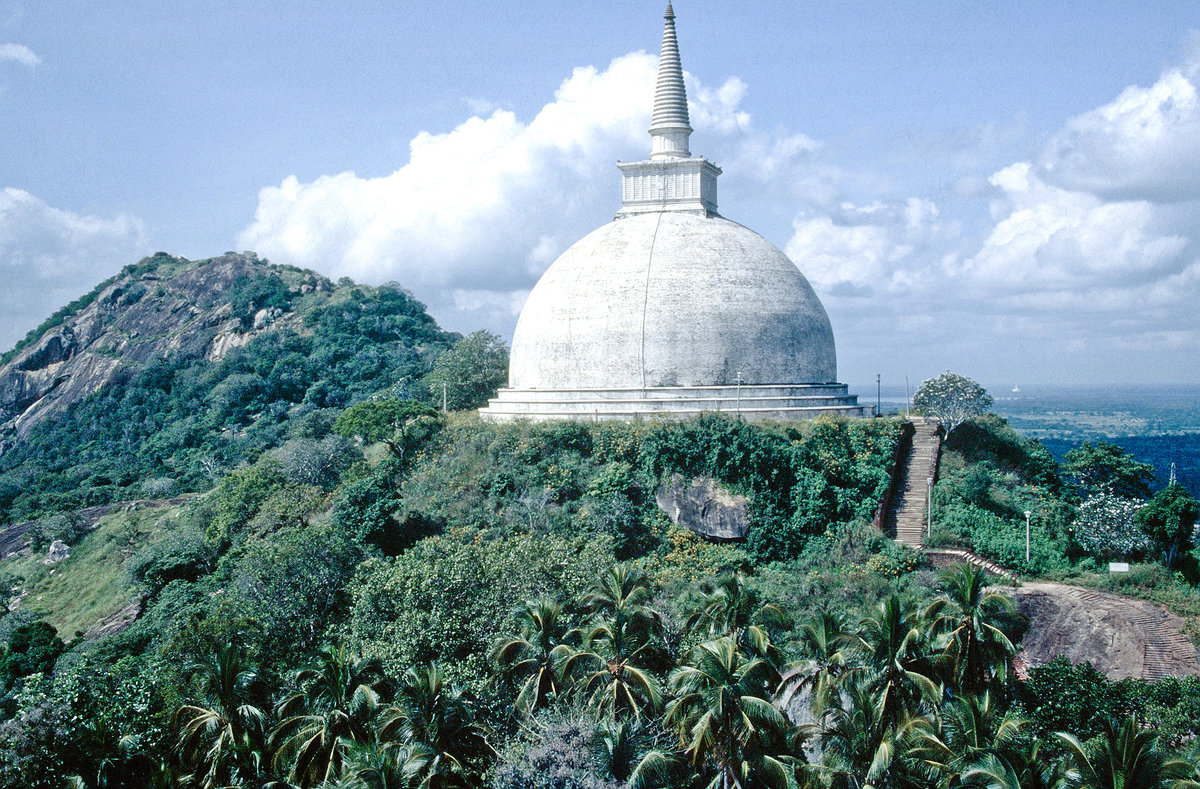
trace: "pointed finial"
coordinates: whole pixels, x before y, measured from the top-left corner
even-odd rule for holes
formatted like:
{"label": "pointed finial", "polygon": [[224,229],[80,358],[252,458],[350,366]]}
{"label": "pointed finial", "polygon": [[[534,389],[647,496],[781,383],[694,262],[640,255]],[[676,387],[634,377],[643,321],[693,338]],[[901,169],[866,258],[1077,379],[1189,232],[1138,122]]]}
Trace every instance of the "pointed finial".
{"label": "pointed finial", "polygon": [[664,16],[665,20],[651,127],[649,131],[652,137],[651,159],[689,157],[688,141],[692,130],[689,123],[686,94],[674,22],[675,14],[669,1]]}

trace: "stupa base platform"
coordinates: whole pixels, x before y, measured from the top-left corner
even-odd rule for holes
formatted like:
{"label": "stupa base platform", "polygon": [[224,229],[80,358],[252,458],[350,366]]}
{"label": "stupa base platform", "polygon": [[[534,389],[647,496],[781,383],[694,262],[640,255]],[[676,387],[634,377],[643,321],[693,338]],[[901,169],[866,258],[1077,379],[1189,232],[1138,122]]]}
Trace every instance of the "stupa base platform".
{"label": "stupa base platform", "polygon": [[501,422],[522,419],[533,421],[568,420],[584,421],[627,420],[642,418],[683,419],[703,413],[723,413],[749,420],[790,420],[809,419],[824,415],[838,415],[848,417],[868,417],[874,415],[874,407],[858,404],[856,395],[849,394],[846,384],[818,384],[664,387],[595,389],[501,389],[479,413],[484,419]]}

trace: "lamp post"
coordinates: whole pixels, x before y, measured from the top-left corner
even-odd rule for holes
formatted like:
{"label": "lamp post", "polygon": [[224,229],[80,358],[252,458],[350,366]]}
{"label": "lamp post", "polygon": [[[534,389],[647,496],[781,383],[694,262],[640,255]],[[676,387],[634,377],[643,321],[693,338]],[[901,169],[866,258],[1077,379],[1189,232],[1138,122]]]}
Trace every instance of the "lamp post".
{"label": "lamp post", "polygon": [[1026,523],[1026,535],[1025,558],[1027,566],[1030,562],[1030,527],[1031,511],[1025,511]]}
{"label": "lamp post", "polygon": [[881,413],[881,377],[880,373],[877,373],[877,403],[876,416],[879,416]]}
{"label": "lamp post", "polygon": [[927,539],[931,539],[932,531],[932,509],[933,505],[932,496],[932,492],[934,480],[933,477],[927,477]]}
{"label": "lamp post", "polygon": [[736,389],[736,410],[737,418],[740,422],[740,395],[742,380],[742,374],[739,370],[736,374],[737,391]]}

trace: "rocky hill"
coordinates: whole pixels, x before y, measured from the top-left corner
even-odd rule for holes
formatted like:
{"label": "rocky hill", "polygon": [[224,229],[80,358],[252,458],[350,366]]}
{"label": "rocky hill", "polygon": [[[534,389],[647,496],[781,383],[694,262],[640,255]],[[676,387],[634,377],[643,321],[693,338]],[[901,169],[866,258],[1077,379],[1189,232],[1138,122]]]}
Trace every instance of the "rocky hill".
{"label": "rocky hill", "polygon": [[[279,278],[292,298],[312,293],[331,294],[334,284],[313,272],[266,265],[253,254],[229,254],[196,263],[160,254],[130,266],[76,303],[77,307],[30,334],[0,365],[0,432],[9,442],[27,436],[34,427],[154,359],[173,355],[218,360],[231,348],[243,346],[259,333],[283,327],[301,328],[300,316],[293,308],[285,311],[276,304],[258,307],[269,298],[247,298],[238,289],[265,273]],[[242,294],[241,304],[230,301]],[[253,316],[246,312],[256,306]]]}
{"label": "rocky hill", "polygon": [[[270,264],[247,252],[193,262],[161,253],[132,265],[50,318],[0,359],[0,522],[17,520],[47,509],[71,509],[210,485],[218,470],[249,460],[288,439],[289,420],[339,408],[378,390],[398,388],[410,396],[436,356],[457,338],[439,328],[421,304],[397,287],[370,288],[345,280],[335,283],[311,271]],[[157,490],[143,491],[137,486],[149,478],[164,480]]]}

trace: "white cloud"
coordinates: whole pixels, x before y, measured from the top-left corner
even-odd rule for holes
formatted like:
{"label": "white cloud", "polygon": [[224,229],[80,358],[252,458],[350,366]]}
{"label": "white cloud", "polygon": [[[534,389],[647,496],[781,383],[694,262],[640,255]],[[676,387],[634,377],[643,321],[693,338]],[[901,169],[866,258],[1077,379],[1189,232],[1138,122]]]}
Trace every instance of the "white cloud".
{"label": "white cloud", "polygon": [[1046,181],[1069,189],[1086,191],[1111,199],[1141,199],[1159,202],[1200,199],[1200,101],[1197,94],[1196,63],[1166,71],[1151,87],[1131,86],[1122,91],[1114,101],[1073,118],[1050,141],[1038,164]]}
{"label": "white cloud", "polygon": [[[409,161],[391,175],[363,179],[348,171],[302,184],[294,176],[261,191],[254,222],[239,236],[239,247],[256,250],[267,258],[366,281],[398,280],[436,309],[472,313],[472,304],[489,313],[512,301],[507,294],[528,289],[556,254],[617,209],[617,156],[649,147],[646,130],[655,69],[654,59],[642,53],[615,59],[605,71],[579,67],[559,88],[553,98],[527,124],[510,111],[497,109],[485,117],[471,117],[447,133],[422,133],[411,141]],[[480,300],[482,292],[499,294],[499,300]],[[646,94],[646,102],[630,102],[629,95]],[[455,298],[455,292],[477,294],[473,299]]]}
{"label": "white cloud", "polygon": [[31,68],[41,64],[41,58],[25,45],[10,43],[0,44],[0,61],[12,61]]}
{"label": "white cloud", "polygon": [[6,317],[0,324],[0,348],[8,348],[56,310],[147,252],[146,227],[138,218],[123,214],[109,219],[75,213],[52,207],[22,189],[6,188],[0,192],[0,313]]}
{"label": "white cloud", "polygon": [[[334,276],[346,275],[369,283],[397,279],[428,304],[438,317],[453,328],[470,329],[506,310],[511,314],[500,328],[511,328],[524,295],[559,252],[608,219],[619,207],[618,159],[630,160],[649,153],[648,127],[658,59],[643,52],[617,57],[605,70],[582,66],[560,85],[553,98],[527,123],[503,108],[466,120],[447,133],[422,132],[411,141],[409,161],[388,176],[364,179],[351,172],[322,176],[307,184],[293,176],[260,191],[254,222],[239,235],[238,248],[253,249],[272,261],[309,267]],[[686,74],[693,101],[689,107],[696,126],[772,152],[772,169],[799,157],[814,144],[801,134],[777,141],[751,130],[749,116],[738,107],[747,87],[735,77],[712,89]],[[479,99],[473,106],[487,108]]]}

